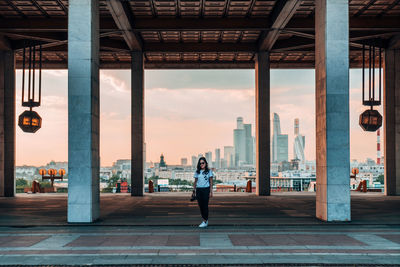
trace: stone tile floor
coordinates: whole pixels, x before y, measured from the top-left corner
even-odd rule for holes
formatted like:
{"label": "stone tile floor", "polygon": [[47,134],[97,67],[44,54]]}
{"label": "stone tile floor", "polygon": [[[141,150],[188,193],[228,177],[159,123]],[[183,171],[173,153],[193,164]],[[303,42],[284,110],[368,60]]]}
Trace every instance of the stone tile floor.
{"label": "stone tile floor", "polygon": [[266,197],[258,197],[252,194],[239,193],[231,194],[217,193],[210,203],[210,225],[206,230],[195,227],[200,222],[197,205],[188,201],[191,193],[161,193],[139,197],[131,197],[127,195],[105,194],[101,196],[101,213],[100,220],[92,224],[84,225],[71,225],[66,222],[66,194],[19,195],[14,198],[0,198],[0,265],[49,265],[160,264],[305,264],[309,265],[328,264],[366,265],[389,264],[400,267],[400,197],[386,197],[381,194],[352,194],[352,221],[344,223],[327,223],[315,219],[315,194],[309,193],[276,194]]}
{"label": "stone tile floor", "polygon": [[[210,215],[213,225],[310,225],[327,224],[315,218],[315,193],[303,192],[299,193],[292,192],[288,193],[274,193],[270,196],[258,196],[246,193],[215,193],[214,197],[210,202]],[[199,211],[196,203],[189,201],[190,192],[185,193],[163,193],[147,194],[143,197],[132,197],[127,194],[101,194],[100,209],[100,219],[93,224],[100,225],[183,225],[197,225],[199,221]],[[42,226],[67,225],[67,194],[17,194],[16,198],[0,198],[0,226]],[[387,197],[380,193],[363,193],[353,192],[351,198],[351,224],[399,224],[400,218],[400,196]]]}
{"label": "stone tile floor", "polygon": [[349,225],[322,225],[320,226],[210,226],[206,229],[199,229],[193,226],[70,226],[20,228],[10,227],[0,227],[0,265],[36,265],[125,264],[269,264],[273,263],[304,264],[391,264],[400,265],[400,226],[384,226],[361,227]]}

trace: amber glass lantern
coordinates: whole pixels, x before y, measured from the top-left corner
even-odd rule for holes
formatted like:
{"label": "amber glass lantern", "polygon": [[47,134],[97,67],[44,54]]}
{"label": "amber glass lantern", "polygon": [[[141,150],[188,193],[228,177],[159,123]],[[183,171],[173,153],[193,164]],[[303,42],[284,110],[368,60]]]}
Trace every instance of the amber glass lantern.
{"label": "amber glass lantern", "polygon": [[18,124],[21,129],[25,132],[35,133],[35,132],[41,128],[42,123],[42,119],[37,112],[29,110],[25,110],[19,117]]}
{"label": "amber glass lantern", "polygon": [[382,117],[378,111],[376,110],[365,110],[360,116],[359,120],[359,124],[364,131],[371,131],[373,132],[379,129],[382,125]]}

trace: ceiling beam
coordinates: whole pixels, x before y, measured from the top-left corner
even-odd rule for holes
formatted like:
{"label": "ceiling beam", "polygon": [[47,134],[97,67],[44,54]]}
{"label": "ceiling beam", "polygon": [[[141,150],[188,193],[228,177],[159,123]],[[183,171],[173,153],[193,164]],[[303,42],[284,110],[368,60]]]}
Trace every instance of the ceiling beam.
{"label": "ceiling beam", "polygon": [[7,37],[0,35],[0,50],[11,50],[12,48],[12,47],[11,43]]}
{"label": "ceiling beam", "polygon": [[[11,18],[0,18],[0,31],[5,32],[68,32],[68,17],[56,18],[52,18],[17,18],[19,19]],[[102,17],[100,20],[100,32],[114,31],[118,29],[112,17]]]}
{"label": "ceiling beam", "polygon": [[228,18],[136,18],[134,22],[135,24],[135,31],[206,31],[235,30],[266,30],[268,27],[268,20],[264,18],[232,18],[226,17]]}
{"label": "ceiling beam", "polygon": [[260,39],[259,44],[259,50],[265,50],[270,51],[274,45],[279,36],[281,30],[284,28],[295,13],[298,7],[300,6],[301,2],[300,0],[280,0],[276,2],[275,6],[272,11],[271,14],[270,28],[271,30],[264,34],[264,37]]}
{"label": "ceiling beam", "polygon": [[366,5],[364,6],[353,15],[356,17],[357,17],[361,15],[368,9],[378,1],[376,0],[370,0],[370,2]]}
{"label": "ceiling beam", "polygon": [[61,0],[56,0],[57,3],[62,9],[65,13],[67,15],[68,14],[68,10],[64,4]]}
{"label": "ceiling beam", "polygon": [[[134,32],[147,31],[207,31],[234,30],[254,30],[267,31],[269,23],[267,19],[249,18],[210,18],[202,19],[180,18],[156,18],[146,19],[136,18],[134,22],[135,24]],[[0,32],[67,32],[68,28],[68,22],[66,17],[61,18],[32,18],[20,19],[0,18]],[[361,16],[356,18],[350,17],[350,31],[400,31],[400,16],[386,17],[377,18],[373,17]],[[284,30],[289,30],[307,32],[314,32],[314,18],[292,18],[286,26]],[[100,32],[106,32],[119,30],[112,17],[102,17],[100,21]]]}
{"label": "ceiling beam", "polygon": [[388,47],[392,49],[400,49],[400,34],[393,36],[389,41]]}
{"label": "ceiling beam", "polygon": [[[282,52],[296,50],[302,49],[302,50],[306,49],[313,48],[315,47],[315,43],[314,41],[304,37],[292,37],[290,38],[276,41],[276,42],[273,49],[272,48],[272,52]],[[314,49],[310,49],[310,51],[314,51]]]}
{"label": "ceiling beam", "polygon": [[132,51],[137,50],[142,50],[142,46],[143,46],[142,42],[140,38],[137,34],[133,32],[132,16],[130,8],[129,3],[125,1],[115,0],[108,0],[107,3],[108,8],[117,26],[122,32],[122,34],[128,46]]}
{"label": "ceiling beam", "polygon": [[[145,69],[254,69],[254,61],[218,61],[214,62],[202,61],[175,61],[145,61],[144,65]],[[271,68],[276,69],[314,69],[314,60],[299,60],[271,61]],[[110,61],[100,61],[100,69],[130,69],[132,64],[128,61],[122,61],[118,62]],[[67,60],[61,61],[43,61],[43,69],[67,69]],[[350,60],[350,68],[361,68],[361,61],[357,60]],[[16,66],[17,70],[22,68],[22,62],[17,59]]]}
{"label": "ceiling beam", "polygon": [[222,61],[212,62],[204,62],[198,61],[192,62],[188,61],[188,62],[184,61],[180,62],[167,62],[163,61],[159,62],[145,61],[145,69],[254,69],[254,62],[232,62],[230,61],[226,62]]}
{"label": "ceiling beam", "polygon": [[[21,37],[23,36],[27,37],[25,39],[15,40],[12,41],[12,49],[18,52],[28,45],[35,46],[42,45],[43,50],[63,51],[67,51],[67,45],[68,41],[67,38],[61,39],[62,38],[57,38],[51,33],[46,32],[46,33],[37,34],[37,33],[30,34],[28,33],[18,33],[17,35]],[[115,34],[115,32],[103,32],[105,33],[100,33],[99,37],[101,38],[111,36]],[[123,51],[125,47],[126,49],[126,45],[122,47],[121,43],[118,47],[120,47]],[[7,33],[6,35],[12,36],[15,33]],[[102,39],[100,39],[100,44],[101,46]],[[58,47],[55,50],[54,47]],[[62,35],[63,33],[57,35]],[[2,35],[0,32],[0,36]]]}
{"label": "ceiling beam", "polygon": [[[349,24],[350,31],[400,31],[400,16],[382,17],[378,17],[370,16],[372,17],[364,16],[358,17],[350,17]],[[294,18],[286,25],[285,30],[303,31],[310,32],[315,32],[314,22],[315,22],[314,18]]]}
{"label": "ceiling beam", "polygon": [[[221,62],[210,63],[192,62],[185,63],[179,62],[145,62],[144,66],[146,70],[147,69],[254,69],[254,62],[231,62],[227,63]],[[270,62],[271,69],[314,69],[314,61],[288,61],[286,62]],[[101,61],[100,64],[100,69],[131,69],[131,62],[117,62]],[[43,62],[43,69],[67,69],[67,64],[66,60],[61,62]],[[361,68],[362,64],[358,61],[350,61],[350,68]],[[19,61],[17,61],[16,66],[17,69],[21,69],[23,64]]]}
{"label": "ceiling beam", "polygon": [[[386,33],[374,32],[367,33],[359,32],[350,32],[349,45],[355,48],[362,48],[363,44],[368,45],[373,45],[377,47],[386,48],[388,45],[388,41],[381,38],[389,38],[396,35],[400,33],[400,32],[384,32]],[[296,36],[313,40],[308,46],[306,42],[292,38],[288,40],[293,39],[293,41],[289,42],[287,41],[288,39],[282,40],[277,41],[284,46],[278,44],[276,48],[272,50],[287,51],[313,47],[315,43],[314,40],[316,35],[307,33],[288,30],[284,30],[283,32]]]}
{"label": "ceiling beam", "polygon": [[38,33],[39,32],[33,33],[27,32],[23,33],[19,32],[10,32],[8,33],[0,33],[0,35],[4,35],[13,38],[19,39],[30,40],[46,42],[57,42],[62,41],[67,39],[67,35],[65,32],[55,33],[50,32]]}
{"label": "ceiling beam", "polygon": [[256,44],[250,43],[145,43],[143,49],[146,52],[177,52],[175,53],[184,52],[199,52],[197,53],[206,52],[255,52],[257,48]]}
{"label": "ceiling beam", "polygon": [[[254,61],[248,61],[242,62],[238,61],[234,62],[226,62],[222,61],[216,62],[203,62],[199,61],[193,62],[180,62],[182,61],[174,62],[168,62],[164,61],[158,62],[145,61],[144,66],[145,69],[254,69]],[[271,62],[271,68],[276,69],[307,69],[314,68],[314,62],[308,61],[304,62],[300,61],[292,61],[288,62]],[[100,69],[131,69],[131,62],[120,62],[100,61]],[[67,69],[67,64],[66,60],[61,62],[43,62],[42,69]],[[18,61],[16,65],[16,69],[22,69],[22,64]]]}
{"label": "ceiling beam", "polygon": [[[207,53],[230,52],[245,52],[252,53],[256,52],[257,46],[251,43],[148,43],[143,46],[143,52],[174,53]],[[117,40],[106,38],[100,38],[100,49],[104,50],[129,53],[130,49],[129,48],[124,41]],[[45,44],[42,45],[44,51],[67,51],[67,41],[60,41],[60,42]]]}
{"label": "ceiling beam", "polygon": [[[250,49],[257,47],[252,45],[250,48],[245,46],[242,47],[238,50],[232,50],[232,46],[221,46],[218,48],[212,50],[211,48],[207,47],[195,47],[192,49],[184,49],[184,51],[178,51],[178,49],[170,49],[167,46],[167,50],[160,51],[159,46],[155,47],[152,47],[147,50],[143,50],[143,52],[148,53],[162,53],[167,54],[171,53],[175,54],[180,53],[206,53],[210,54],[225,53],[248,53],[253,54],[258,51]],[[130,55],[130,51],[124,42],[117,43],[106,40],[100,40],[100,52],[116,52],[120,55]],[[51,47],[47,47],[43,48],[43,52],[50,52],[48,53],[56,52],[63,53],[67,55],[67,44]],[[306,51],[307,50],[302,50],[298,51],[292,51],[295,52],[314,52],[314,50]],[[16,51],[17,53],[21,53],[22,49]]]}

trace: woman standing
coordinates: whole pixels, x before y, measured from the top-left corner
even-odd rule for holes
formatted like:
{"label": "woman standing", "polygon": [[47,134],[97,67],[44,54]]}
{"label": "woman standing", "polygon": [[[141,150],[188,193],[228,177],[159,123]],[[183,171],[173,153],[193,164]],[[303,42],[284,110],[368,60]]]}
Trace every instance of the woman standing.
{"label": "woman standing", "polygon": [[212,170],[208,168],[208,164],[205,157],[201,157],[198,162],[196,171],[194,175],[195,180],[194,185],[194,189],[196,193],[196,196],[200,210],[203,221],[199,226],[201,228],[208,227],[208,208],[209,198],[213,196],[212,187],[213,186],[212,182],[213,174]]}

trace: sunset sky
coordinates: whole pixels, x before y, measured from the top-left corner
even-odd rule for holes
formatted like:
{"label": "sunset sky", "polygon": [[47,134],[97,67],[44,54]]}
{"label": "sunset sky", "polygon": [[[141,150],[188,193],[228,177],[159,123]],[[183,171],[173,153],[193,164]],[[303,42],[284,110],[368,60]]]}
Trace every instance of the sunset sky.
{"label": "sunset sky", "polygon": [[[164,153],[167,164],[178,164],[181,157],[187,157],[190,163],[190,156],[212,150],[214,156],[215,148],[220,148],[223,156],[223,146],[233,145],[233,130],[236,126],[236,117],[242,116],[245,123],[252,123],[254,133],[255,111],[254,91],[255,75],[253,70],[145,70],[145,141],[147,145],[147,161],[159,161],[160,154]],[[67,70],[47,70],[43,72],[42,106],[35,109],[41,116],[43,120],[42,128],[35,134],[24,133],[17,126],[17,140],[16,165],[43,165],[51,160],[60,161],[67,161],[68,156],[67,117]],[[292,158],[293,136],[293,118],[300,118],[300,132],[306,136],[306,145],[305,152],[307,161],[315,159],[315,86],[313,70],[271,70],[271,113],[276,112],[280,115],[282,132],[289,134],[289,158]],[[110,166],[117,159],[130,158],[130,72],[126,70],[102,70],[100,88],[101,113],[100,132],[101,143],[100,150],[102,166]],[[350,116],[351,138],[351,159],[364,160],[368,157],[376,159],[376,133],[363,132],[358,123],[359,113],[368,108],[361,105],[361,70],[350,70]],[[17,71],[17,117],[24,110],[20,104],[21,88],[21,71]],[[381,107],[379,111],[383,114]]]}

